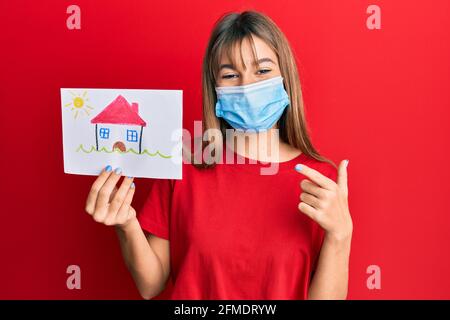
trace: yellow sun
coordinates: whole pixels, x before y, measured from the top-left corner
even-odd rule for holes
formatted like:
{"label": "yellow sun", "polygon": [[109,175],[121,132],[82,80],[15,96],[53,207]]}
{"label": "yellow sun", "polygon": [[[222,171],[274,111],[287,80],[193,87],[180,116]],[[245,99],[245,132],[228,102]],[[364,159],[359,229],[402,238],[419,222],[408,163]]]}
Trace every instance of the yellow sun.
{"label": "yellow sun", "polygon": [[71,107],[71,111],[75,112],[74,113],[74,117],[75,119],[80,115],[84,115],[82,114],[90,115],[89,110],[93,110],[93,107],[92,107],[86,103],[90,100],[86,97],[87,95],[87,91],[85,91],[81,94],[79,93],[75,93],[70,91],[70,92],[73,97],[71,102],[66,104],[65,103],[65,107]]}

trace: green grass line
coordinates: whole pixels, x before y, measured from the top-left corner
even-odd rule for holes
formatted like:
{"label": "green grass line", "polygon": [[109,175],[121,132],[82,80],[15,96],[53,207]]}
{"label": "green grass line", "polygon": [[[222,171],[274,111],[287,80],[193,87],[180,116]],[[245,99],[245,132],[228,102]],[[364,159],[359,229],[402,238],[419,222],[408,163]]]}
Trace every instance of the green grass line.
{"label": "green grass line", "polygon": [[[84,148],[82,144],[80,144],[78,148],[77,147],[76,152],[80,152],[81,151],[85,153],[99,152],[112,153],[116,153],[121,154],[130,153],[130,152],[134,154],[139,155],[139,152],[130,147],[126,152],[119,151],[121,150],[117,148],[113,150],[109,150],[105,147],[100,148],[97,152],[95,146],[91,146],[91,148],[87,150]],[[144,149],[141,154],[141,155],[145,154],[152,157],[157,156],[159,156],[165,159],[171,158],[173,156],[167,155],[165,155],[158,151],[154,153],[149,152],[147,149]]]}

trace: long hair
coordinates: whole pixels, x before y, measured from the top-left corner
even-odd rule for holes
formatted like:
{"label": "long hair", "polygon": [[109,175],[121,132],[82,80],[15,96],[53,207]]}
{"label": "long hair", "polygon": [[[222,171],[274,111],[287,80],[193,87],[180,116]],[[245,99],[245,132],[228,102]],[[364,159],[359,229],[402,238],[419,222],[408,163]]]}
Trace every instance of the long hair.
{"label": "long hair", "polygon": [[[202,72],[203,112],[203,134],[209,129],[221,129],[223,141],[202,141],[202,150],[210,143],[219,144],[224,143],[226,129],[230,127],[228,123],[215,115],[215,107],[217,100],[215,89],[216,80],[222,55],[226,54],[229,60],[236,66],[234,53],[235,46],[241,46],[244,39],[249,39],[253,49],[253,55],[256,62],[256,49],[251,35],[259,37],[277,54],[281,75],[284,79],[285,89],[290,99],[290,104],[285,110],[278,122],[279,134],[280,139],[311,157],[322,162],[327,162],[336,167],[332,161],[320,155],[311,143],[305,118],[301,86],[294,56],[287,39],[274,22],[267,16],[261,13],[253,11],[245,11],[241,13],[228,13],[221,17],[216,23],[212,31],[203,61]],[[208,167],[209,165],[203,163],[199,166]],[[217,150],[221,150],[218,145]]]}

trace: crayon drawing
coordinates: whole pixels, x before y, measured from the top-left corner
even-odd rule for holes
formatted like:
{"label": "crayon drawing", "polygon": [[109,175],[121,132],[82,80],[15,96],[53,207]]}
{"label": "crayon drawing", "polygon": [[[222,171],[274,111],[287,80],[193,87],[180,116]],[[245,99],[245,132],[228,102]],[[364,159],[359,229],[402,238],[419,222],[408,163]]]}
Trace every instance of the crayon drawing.
{"label": "crayon drawing", "polygon": [[88,104],[89,100],[87,96],[87,92],[86,90],[81,93],[82,94],[69,91],[72,96],[71,101],[65,104],[65,107],[70,107],[72,112],[75,119],[80,115],[84,115],[89,116],[90,114],[90,110],[93,110],[93,107]]}
{"label": "crayon drawing", "polygon": [[117,95],[119,96],[89,122],[95,125],[95,143],[97,152],[102,147],[110,148],[112,150],[118,149],[122,152],[125,152],[131,148],[138,149],[138,153],[142,154],[142,136],[144,127],[148,124],[139,116],[139,108],[138,103],[134,102],[130,104],[128,102],[122,95]]}
{"label": "crayon drawing", "polygon": [[137,177],[181,179],[181,136],[182,114],[182,92],[178,90],[78,89],[61,89],[61,95],[63,130],[64,167],[65,173],[96,175],[105,165],[120,166],[124,174]]}

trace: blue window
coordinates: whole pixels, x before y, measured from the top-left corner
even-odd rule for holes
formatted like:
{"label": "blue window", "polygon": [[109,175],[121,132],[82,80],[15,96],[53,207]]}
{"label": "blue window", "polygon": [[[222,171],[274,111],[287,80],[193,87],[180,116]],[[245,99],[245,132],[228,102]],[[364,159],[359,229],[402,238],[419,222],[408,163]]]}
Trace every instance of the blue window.
{"label": "blue window", "polygon": [[127,130],[127,141],[133,142],[137,142],[138,140],[138,134],[136,130]]}
{"label": "blue window", "polygon": [[109,137],[110,129],[108,128],[100,128],[100,130],[99,134],[101,138],[105,139],[109,139]]}

